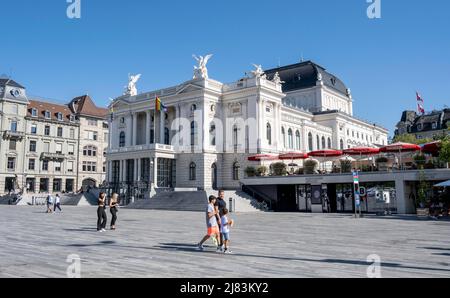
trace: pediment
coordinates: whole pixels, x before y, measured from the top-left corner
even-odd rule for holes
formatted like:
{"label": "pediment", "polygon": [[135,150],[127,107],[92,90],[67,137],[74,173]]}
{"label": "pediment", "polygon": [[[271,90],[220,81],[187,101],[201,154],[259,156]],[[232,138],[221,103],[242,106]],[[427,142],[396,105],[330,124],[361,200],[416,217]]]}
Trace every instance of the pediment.
{"label": "pediment", "polygon": [[197,85],[191,84],[186,84],[188,85],[181,86],[179,90],[177,90],[177,94],[180,94],[194,92],[204,89],[202,87]]}

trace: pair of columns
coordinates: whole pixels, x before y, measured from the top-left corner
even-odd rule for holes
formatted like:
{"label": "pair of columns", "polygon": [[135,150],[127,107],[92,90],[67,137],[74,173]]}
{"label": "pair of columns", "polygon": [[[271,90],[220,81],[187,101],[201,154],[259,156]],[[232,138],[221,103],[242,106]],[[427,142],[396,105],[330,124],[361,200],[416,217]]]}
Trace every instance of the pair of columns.
{"label": "pair of columns", "polygon": [[[158,114],[154,109],[153,113],[155,117],[155,129],[154,142],[160,144],[164,143],[165,127],[165,113],[162,109]],[[138,112],[133,112],[131,115],[131,119],[132,125],[129,126],[129,132],[132,136],[131,141],[131,146],[137,146],[138,117]],[[145,130],[146,140],[145,144],[150,146],[151,130],[151,121],[152,113],[150,110],[146,112],[146,121]],[[156,124],[159,120],[159,136],[156,132]]]}
{"label": "pair of columns", "polygon": [[[141,181],[142,179],[141,175],[142,171],[142,161],[141,157],[136,159],[120,160],[120,173],[119,178],[121,182],[125,182],[127,179],[127,161],[130,160],[134,160],[133,175],[134,181]],[[151,164],[153,160],[153,166],[151,166],[150,171],[150,179],[152,183],[157,184],[157,158],[150,158]],[[112,161],[108,162],[109,169],[111,169],[108,173],[109,182],[110,181],[112,181]]]}

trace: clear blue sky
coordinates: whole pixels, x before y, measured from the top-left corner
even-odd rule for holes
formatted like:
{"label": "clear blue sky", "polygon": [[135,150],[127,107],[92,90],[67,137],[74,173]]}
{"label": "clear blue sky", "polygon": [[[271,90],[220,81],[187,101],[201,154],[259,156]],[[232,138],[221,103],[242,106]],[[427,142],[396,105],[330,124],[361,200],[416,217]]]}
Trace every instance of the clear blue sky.
{"label": "clear blue sky", "polygon": [[382,20],[369,20],[366,14],[367,0],[344,0],[241,1],[233,0],[220,1],[100,0],[82,0],[82,19],[72,21],[66,17],[67,0],[0,0],[2,20],[0,55],[0,74],[13,74],[13,79],[26,86],[29,94],[67,101],[76,96],[88,92],[99,105],[107,105],[109,97],[121,95],[129,73],[142,73],[143,77],[138,85],[140,91],[148,91],[178,84],[191,78],[194,61],[191,54],[215,54],[209,65],[209,76],[225,83],[237,80],[256,62],[266,68],[277,66],[279,59],[283,65],[298,62],[302,57],[313,60],[341,78],[352,90],[355,101],[355,115],[380,123],[392,131],[403,110],[416,108],[415,91],[419,90],[425,99],[427,110],[438,109],[450,104],[450,2],[445,0],[418,1],[414,0],[382,0]]}

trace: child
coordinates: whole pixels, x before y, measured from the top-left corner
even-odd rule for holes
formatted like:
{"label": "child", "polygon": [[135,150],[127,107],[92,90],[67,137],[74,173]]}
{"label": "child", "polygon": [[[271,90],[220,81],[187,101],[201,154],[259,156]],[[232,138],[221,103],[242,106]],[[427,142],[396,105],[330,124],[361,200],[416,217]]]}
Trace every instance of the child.
{"label": "child", "polygon": [[229,254],[233,253],[230,249],[230,228],[233,227],[233,220],[229,219],[228,218],[229,210],[225,208],[222,215],[221,220],[221,232],[223,236],[224,241],[225,249],[224,253]]}

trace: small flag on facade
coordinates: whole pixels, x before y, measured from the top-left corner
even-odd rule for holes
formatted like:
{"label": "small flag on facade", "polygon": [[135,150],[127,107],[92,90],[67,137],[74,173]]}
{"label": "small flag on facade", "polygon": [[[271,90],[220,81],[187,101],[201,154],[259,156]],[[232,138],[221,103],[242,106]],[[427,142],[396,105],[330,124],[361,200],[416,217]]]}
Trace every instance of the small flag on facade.
{"label": "small flag on facade", "polygon": [[155,103],[156,109],[156,111],[160,112],[161,111],[167,112],[167,108],[161,101],[159,97],[157,97],[156,100],[156,105]]}

